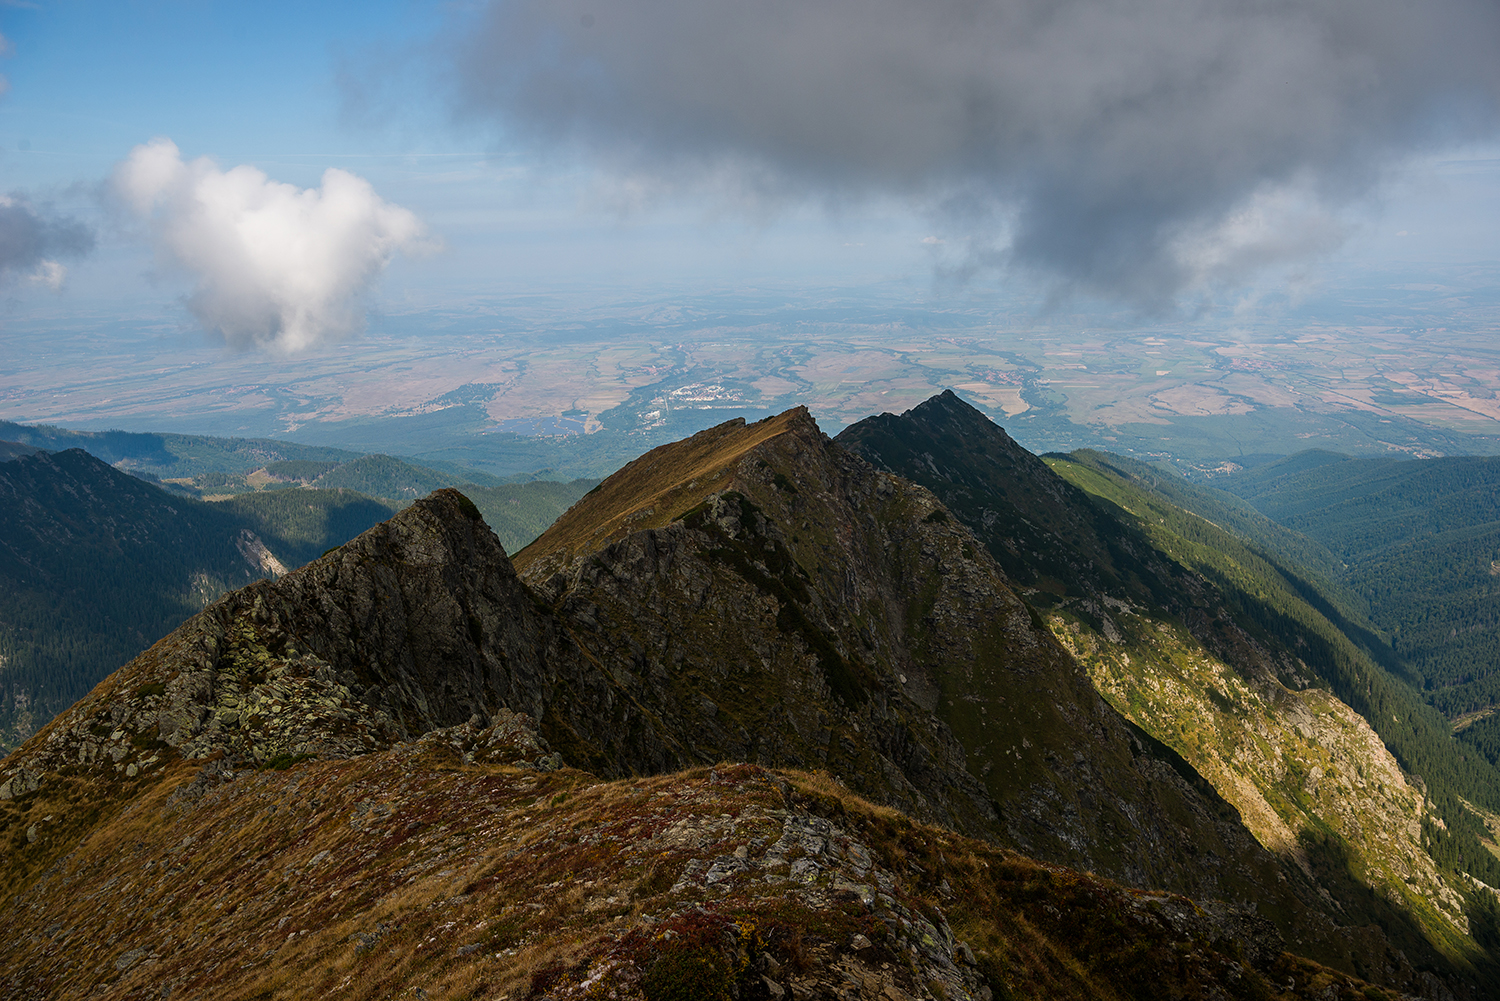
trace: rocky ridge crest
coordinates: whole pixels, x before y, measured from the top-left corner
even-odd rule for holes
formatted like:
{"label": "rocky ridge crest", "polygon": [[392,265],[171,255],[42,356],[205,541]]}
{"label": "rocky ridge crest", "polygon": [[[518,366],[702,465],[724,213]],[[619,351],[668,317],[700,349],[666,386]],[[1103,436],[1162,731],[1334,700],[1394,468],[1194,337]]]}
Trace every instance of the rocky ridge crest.
{"label": "rocky ridge crest", "polygon": [[1237,620],[1232,603],[1214,584],[1156,549],[1128,511],[1094,499],[1023,449],[986,416],[947,392],[899,416],[885,413],[850,426],[837,440],[886,470],[910,477],[934,490],[1023,584],[1022,593],[1041,610],[1054,634],[1088,670],[1100,692],[1131,721],[1181,754],[1237,808],[1260,843],[1293,863],[1334,903],[1330,909],[1347,932],[1326,942],[1323,957],[1361,970],[1379,959],[1358,943],[1376,923],[1400,941],[1412,964],[1434,962],[1438,950],[1461,963],[1473,949],[1463,901],[1443,879],[1422,844],[1422,823],[1431,807],[1366,721],[1326,689],[1308,685],[1308,669],[1291,652],[1252,636]]}
{"label": "rocky ridge crest", "polygon": [[[1298,934],[1318,935],[1334,926],[1301,875],[1260,847],[1231,808],[1181,758],[1125,721],[1096,694],[1086,673],[1011,589],[1001,568],[928,490],[875,468],[826,439],[803,410],[752,425],[730,424],[646,455],[578,504],[512,564],[462,495],[442,490],[298,572],[227,595],[115,675],[0,765],[0,820],[13,849],[11,913],[88,846],[146,802],[196,810],[246,774],[314,766],[339,796],[339,760],[406,760],[431,751],[459,770],[567,764],[616,781],[730,759],[825,770],[858,795],[984,839],[1141,886],[1225,901],[1231,916],[1256,907]],[[336,760],[298,766],[304,755]]]}

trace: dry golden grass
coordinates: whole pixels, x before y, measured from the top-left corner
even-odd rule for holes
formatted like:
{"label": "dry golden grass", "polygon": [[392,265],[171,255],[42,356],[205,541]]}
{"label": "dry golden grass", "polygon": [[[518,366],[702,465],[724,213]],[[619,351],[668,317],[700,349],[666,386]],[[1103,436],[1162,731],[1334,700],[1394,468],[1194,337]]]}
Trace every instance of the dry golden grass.
{"label": "dry golden grass", "polygon": [[559,555],[565,560],[602,547],[631,532],[663,526],[684,514],[709,494],[726,488],[732,467],[751,449],[812,419],[800,408],[745,426],[733,421],[704,431],[688,439],[656,448],[625,466],[567,511],[540,537],[512,558],[517,570],[524,575],[538,560]]}
{"label": "dry golden grass", "polygon": [[894,808],[865,799],[850,790],[834,776],[825,770],[807,771],[785,769],[780,771],[799,791],[812,796],[837,801],[846,810],[853,813],[861,813],[888,820],[904,819],[904,814]]}
{"label": "dry golden grass", "polygon": [[[704,899],[702,888],[671,892],[686,866],[780,837],[784,811],[827,819],[899,880],[896,898],[912,913],[947,921],[972,945],[987,976],[1017,997],[1112,998],[1166,986],[1186,997],[1205,997],[1221,955],[1203,941],[1184,954],[1171,933],[1119,921],[1138,898],[1116,886],[924,825],[856,796],[825,772],[775,772],[732,762],[671,775],[606,782],[570,769],[548,774],[503,767],[435,765],[433,756],[408,747],[349,761],[308,762],[283,772],[245,772],[184,808],[167,808],[168,798],[197,768],[184,762],[71,849],[3,918],[13,930],[5,967],[17,997],[146,998],[171,985],[175,996],[244,1001],[308,998],[382,1001],[420,987],[429,999],[522,999],[539,973],[581,967],[625,946],[650,959],[653,938],[630,938],[646,919],[692,921],[700,903],[749,929],[792,968],[814,974],[857,929],[877,939],[883,927],[873,915],[836,902],[810,908],[753,879]],[[119,972],[113,965],[134,948],[148,954]],[[1324,986],[1353,982],[1323,970]]]}

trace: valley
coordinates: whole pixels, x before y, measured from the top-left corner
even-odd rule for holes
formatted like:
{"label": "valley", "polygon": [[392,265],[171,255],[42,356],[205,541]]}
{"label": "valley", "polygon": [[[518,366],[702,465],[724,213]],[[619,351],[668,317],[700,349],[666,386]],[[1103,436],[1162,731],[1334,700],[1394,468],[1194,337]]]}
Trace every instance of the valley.
{"label": "valley", "polygon": [[[535,540],[513,551],[492,533],[481,492],[539,485],[440,486],[297,570],[219,596],[32,736],[0,765],[0,833],[18,997],[140,997],[161,987],[228,997],[291,997],[308,982],[332,997],[378,997],[393,982],[439,997],[674,997],[686,982],[703,997],[1278,997],[1486,997],[1500,981],[1500,867],[1492,830],[1500,772],[1434,708],[1331,538],[1302,535],[1246,502],[1128,459],[1086,451],[1037,457],[949,392],[905,412],[860,420],[829,440],[803,408],[750,424],[735,420],[648,452],[579,494]],[[300,482],[207,504],[130,481],[172,503],[240,513],[284,498],[337,494],[302,486],[359,460],[284,458],[255,468]],[[98,928],[85,927],[65,886],[98,887],[136,885],[147,920],[92,889]],[[381,458],[387,483],[408,474]]]}
{"label": "valley", "polygon": [[[596,481],[507,483],[478,473],[486,484],[470,484],[462,473],[415,466],[387,456],[354,457],[314,450],[322,459],[282,459],[270,443],[118,433],[94,435],[10,427],[8,431],[64,450],[17,445],[17,454],[0,463],[0,501],[10,510],[0,527],[0,752],[12,749],[119,666],[227,590],[300,566],[384,520],[419,494],[461,482],[506,546],[516,549],[532,539]],[[276,489],[256,489],[247,480],[268,480],[271,469]],[[194,473],[165,484],[157,473]]]}

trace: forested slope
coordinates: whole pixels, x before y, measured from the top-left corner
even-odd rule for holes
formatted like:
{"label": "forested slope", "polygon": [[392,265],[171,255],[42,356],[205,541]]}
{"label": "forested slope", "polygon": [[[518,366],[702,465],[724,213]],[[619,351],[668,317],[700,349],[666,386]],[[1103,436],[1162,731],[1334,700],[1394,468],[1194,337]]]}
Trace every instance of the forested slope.
{"label": "forested slope", "polygon": [[1168,502],[1146,480],[1135,477],[1117,457],[1084,451],[1050,462],[1058,472],[1129,515],[1162,551],[1213,581],[1230,600],[1236,616],[1267,641],[1291,646],[1309,670],[1309,680],[1324,685],[1366,719],[1408,772],[1422,779],[1445,825],[1428,824],[1423,836],[1435,860],[1450,871],[1468,871],[1493,886],[1500,886],[1500,863],[1479,844],[1492,838],[1481,817],[1463,805],[1463,799],[1493,813],[1500,813],[1500,771],[1454,739],[1447,719],[1426,701],[1420,691],[1400,678],[1401,662],[1375,635],[1329,613],[1330,607],[1309,599],[1304,579],[1249,540],[1232,534],[1200,516]]}
{"label": "forested slope", "polygon": [[35,452],[0,464],[0,601],[0,747],[10,747],[87,692],[97,682],[223,592],[266,575],[264,552],[284,566],[296,566],[392,515],[397,506],[344,491],[296,491],[241,498],[229,504],[213,504],[170,495],[76,448],[57,453]]}
{"label": "forested slope", "polygon": [[1358,459],[1326,453],[1308,453],[1224,479],[1222,485],[1288,527],[1319,541],[1339,557],[1345,584],[1365,601],[1371,620],[1385,633],[1431,704],[1451,718],[1500,704],[1500,458],[1456,457],[1424,460]]}

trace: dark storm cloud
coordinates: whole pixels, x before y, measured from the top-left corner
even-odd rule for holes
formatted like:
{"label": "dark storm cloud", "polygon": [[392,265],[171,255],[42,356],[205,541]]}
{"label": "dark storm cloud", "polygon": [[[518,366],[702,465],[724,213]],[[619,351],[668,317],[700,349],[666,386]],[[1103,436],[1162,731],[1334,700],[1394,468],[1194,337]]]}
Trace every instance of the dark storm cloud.
{"label": "dark storm cloud", "polygon": [[20,196],[0,196],[0,280],[24,277],[55,287],[60,286],[65,271],[56,257],[83,254],[92,249],[94,240],[91,230],[76,221],[54,217],[29,203]]}
{"label": "dark storm cloud", "polygon": [[664,180],[732,174],[770,190],[830,197],[895,194],[949,209],[949,222],[970,221],[959,236],[1079,287],[1150,301],[1337,242],[1341,231],[1328,210],[1368,191],[1392,160],[1425,146],[1483,134],[1491,127],[1500,83],[1500,4],[1489,0],[918,0],[494,0],[451,44],[461,105],[468,114],[495,120],[510,135],[585,148],[615,169]]}

